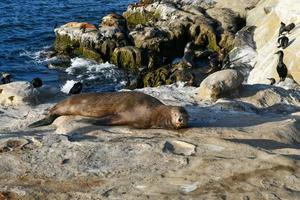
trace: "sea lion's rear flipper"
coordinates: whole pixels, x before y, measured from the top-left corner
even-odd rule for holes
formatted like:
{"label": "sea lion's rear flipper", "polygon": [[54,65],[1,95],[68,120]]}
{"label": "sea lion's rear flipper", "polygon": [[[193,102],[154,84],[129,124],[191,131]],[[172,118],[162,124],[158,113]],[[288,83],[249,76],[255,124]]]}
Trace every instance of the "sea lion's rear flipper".
{"label": "sea lion's rear flipper", "polygon": [[27,127],[32,128],[37,127],[50,125],[58,116],[59,118],[59,115],[51,115],[47,117],[31,124]]}

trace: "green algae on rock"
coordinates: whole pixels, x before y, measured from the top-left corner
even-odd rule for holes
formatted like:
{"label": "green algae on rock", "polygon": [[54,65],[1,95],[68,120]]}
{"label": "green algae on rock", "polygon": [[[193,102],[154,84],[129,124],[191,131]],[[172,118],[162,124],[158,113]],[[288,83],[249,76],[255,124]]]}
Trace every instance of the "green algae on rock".
{"label": "green algae on rock", "polygon": [[126,47],[116,48],[114,51],[111,57],[111,62],[116,65],[122,68],[129,69],[138,69],[142,64],[142,53],[140,49],[136,47],[132,46],[124,46]]}

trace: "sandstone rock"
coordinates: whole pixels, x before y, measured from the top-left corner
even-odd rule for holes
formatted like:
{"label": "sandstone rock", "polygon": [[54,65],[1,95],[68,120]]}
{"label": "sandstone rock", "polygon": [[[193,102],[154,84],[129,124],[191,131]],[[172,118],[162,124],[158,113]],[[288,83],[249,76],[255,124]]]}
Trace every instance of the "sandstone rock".
{"label": "sandstone rock", "polygon": [[215,6],[215,7],[222,8],[227,8],[231,9],[236,12],[240,14],[241,17],[245,17],[247,13],[247,11],[253,9],[257,4],[260,0],[230,0],[232,1],[224,0],[217,0]]}
{"label": "sandstone rock", "polygon": [[218,28],[221,29],[221,28],[224,30],[218,30],[221,31],[228,31],[232,33],[235,33],[242,28],[246,24],[246,20],[240,17],[237,13],[232,10],[228,8],[221,8],[215,7],[217,8],[213,8],[209,9],[206,11],[209,16],[218,21],[222,25]]}
{"label": "sandstone rock", "polygon": [[125,68],[128,69],[137,69],[140,67],[141,67],[143,61],[141,49],[131,46],[125,46],[127,47],[116,48],[113,53],[111,57],[111,62],[119,67]]}
{"label": "sandstone rock", "polygon": [[198,98],[202,100],[215,100],[219,98],[220,96],[233,91],[239,88],[241,85],[244,79],[242,74],[236,70],[228,69],[229,70],[224,70],[216,72],[210,75],[205,79],[201,82],[198,95]]}
{"label": "sandstone rock", "polygon": [[54,99],[56,98],[54,97],[59,97],[61,94],[59,90],[55,88],[45,85],[39,88],[33,88],[29,82],[21,81],[17,81],[19,82],[13,82],[8,84],[0,85],[0,105],[7,106],[16,106],[32,104],[37,104],[42,102],[49,101],[49,98]]}
{"label": "sandstone rock", "polygon": [[[299,2],[295,0],[286,1],[282,0],[277,1],[261,1],[253,10],[249,11],[247,19],[249,25],[254,25],[257,27],[254,33],[254,38],[257,48],[257,55],[252,62],[255,67],[251,72],[249,76],[248,83],[252,84],[257,83],[268,83],[267,79],[272,77],[279,81],[279,77],[277,73],[276,68],[278,61],[278,56],[274,54],[278,50],[277,46],[277,42],[280,24],[281,21],[287,24],[292,23],[299,24],[300,20],[300,15],[297,6]],[[293,77],[296,82],[300,85],[300,58],[298,52],[300,47],[300,43],[297,37],[300,33],[300,29],[296,28],[290,32],[289,36],[290,44],[284,51],[284,56],[283,60],[287,67],[289,76]],[[266,14],[264,10],[265,7],[272,7],[271,11]]]}
{"label": "sandstone rock", "polygon": [[21,105],[34,103],[34,102],[37,97],[34,91],[29,82],[13,82],[8,84],[0,85],[0,104],[6,106],[16,106]]}
{"label": "sandstone rock", "polygon": [[278,87],[271,87],[264,85],[247,85],[243,87],[243,88],[240,92],[238,99],[245,103],[249,103],[257,108],[268,108],[269,112],[273,107],[273,111],[277,112],[281,112],[279,106],[285,104],[286,109],[289,110],[288,108],[289,106],[292,111],[294,109],[299,110],[296,105],[300,105],[300,98],[297,94],[293,93],[293,90],[286,90],[282,88]]}

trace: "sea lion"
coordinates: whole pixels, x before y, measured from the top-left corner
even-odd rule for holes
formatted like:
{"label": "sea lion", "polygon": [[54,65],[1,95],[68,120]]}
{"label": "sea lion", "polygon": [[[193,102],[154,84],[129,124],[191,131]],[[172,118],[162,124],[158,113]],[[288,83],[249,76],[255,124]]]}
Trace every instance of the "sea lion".
{"label": "sea lion", "polygon": [[285,49],[287,47],[288,47],[289,42],[289,38],[285,36],[283,36],[277,39],[279,40],[277,40],[278,44],[277,48],[283,47],[281,48]]}
{"label": "sea lion", "polygon": [[69,92],[69,95],[75,94],[79,94],[82,90],[83,86],[81,82],[76,82],[72,87]]}
{"label": "sea lion", "polygon": [[42,86],[42,84],[43,84],[41,79],[37,77],[33,79],[32,78],[31,84],[33,88],[38,88]]}
{"label": "sea lion", "polygon": [[78,28],[81,30],[83,30],[85,33],[85,30],[97,30],[96,26],[92,24],[85,22],[80,23],[78,22],[70,22],[64,25],[63,26],[63,27]]}
{"label": "sea lion", "polygon": [[57,117],[65,115],[78,115],[88,117],[98,118],[99,124],[106,125],[128,125],[135,128],[155,128],[178,129],[187,127],[188,117],[187,111],[183,107],[166,105],[157,99],[149,95],[139,92],[132,92],[124,91],[122,92],[94,93],[89,93],[74,95],[56,104],[50,111],[49,116],[28,126],[30,127],[34,127],[50,125]]}
{"label": "sea lion", "polygon": [[280,81],[284,81],[287,76],[288,69],[287,68],[283,61],[283,57],[284,55],[283,51],[279,50],[281,51],[279,51],[274,54],[279,54],[279,60],[277,66],[277,71],[280,78]]}
{"label": "sea lion", "polygon": [[114,13],[112,13],[102,18],[101,26],[104,27],[112,27],[120,29],[122,32],[126,32],[128,31],[127,22],[125,18],[121,15]]}

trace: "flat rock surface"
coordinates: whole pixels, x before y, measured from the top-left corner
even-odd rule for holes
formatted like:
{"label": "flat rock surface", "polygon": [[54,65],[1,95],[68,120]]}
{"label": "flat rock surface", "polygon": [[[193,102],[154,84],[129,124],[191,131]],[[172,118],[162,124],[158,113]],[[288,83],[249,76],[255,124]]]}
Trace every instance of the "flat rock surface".
{"label": "flat rock surface", "polygon": [[[26,128],[28,124],[44,117],[45,110],[54,105],[55,101],[34,106],[0,107],[1,114],[0,121],[0,195],[8,199],[142,199],[148,198],[153,199],[260,199],[298,199],[300,192],[300,178],[299,163],[300,155],[299,144],[300,140],[299,129],[300,114],[295,110],[280,114],[272,112],[268,113],[258,113],[250,109],[239,110],[234,106],[237,99],[220,99],[216,103],[198,102],[194,99],[199,88],[172,85],[156,88],[145,88],[141,90],[158,98],[167,104],[185,106],[190,116],[189,128],[176,131],[157,129],[140,130],[121,126],[93,126],[87,119],[77,116],[65,117],[59,117],[52,125],[33,129]],[[172,144],[173,148],[165,149],[166,143]],[[244,102],[243,106],[247,108],[248,104]]]}

